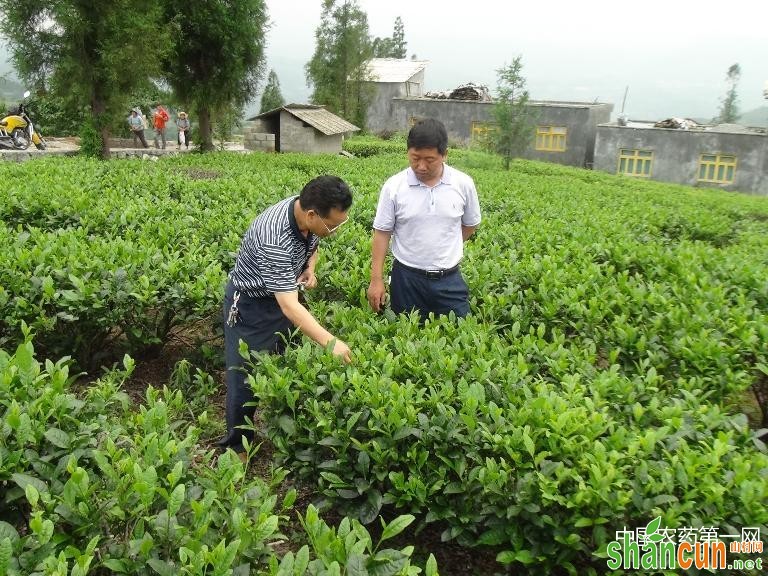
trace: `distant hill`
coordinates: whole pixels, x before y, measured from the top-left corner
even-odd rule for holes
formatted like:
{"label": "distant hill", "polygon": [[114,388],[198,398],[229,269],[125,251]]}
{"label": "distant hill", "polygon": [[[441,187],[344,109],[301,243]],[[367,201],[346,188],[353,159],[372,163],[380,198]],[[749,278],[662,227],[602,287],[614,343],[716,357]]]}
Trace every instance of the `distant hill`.
{"label": "distant hill", "polygon": [[740,116],[739,123],[743,125],[761,127],[768,127],[768,106],[764,106],[744,113]]}
{"label": "distant hill", "polygon": [[23,85],[15,80],[0,76],[0,100],[1,100],[7,103],[14,103],[21,99],[24,89]]}

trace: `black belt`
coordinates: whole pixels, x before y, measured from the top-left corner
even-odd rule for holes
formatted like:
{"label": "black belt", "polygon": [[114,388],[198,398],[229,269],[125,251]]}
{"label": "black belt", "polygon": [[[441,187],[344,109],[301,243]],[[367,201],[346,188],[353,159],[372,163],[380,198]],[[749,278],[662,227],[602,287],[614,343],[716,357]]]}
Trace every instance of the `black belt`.
{"label": "black belt", "polygon": [[459,265],[445,269],[420,269],[408,266],[395,259],[393,265],[426,277],[430,279],[440,279],[446,277],[459,271]]}

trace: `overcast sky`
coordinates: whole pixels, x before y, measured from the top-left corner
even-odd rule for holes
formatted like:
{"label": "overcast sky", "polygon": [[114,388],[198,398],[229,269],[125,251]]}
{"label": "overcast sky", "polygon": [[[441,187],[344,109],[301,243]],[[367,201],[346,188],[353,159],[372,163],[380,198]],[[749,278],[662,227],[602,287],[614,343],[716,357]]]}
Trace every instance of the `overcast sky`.
{"label": "overcast sky", "polygon": [[[659,119],[674,116],[708,119],[716,114],[727,88],[725,80],[729,66],[738,62],[743,73],[738,86],[739,108],[743,112],[768,104],[761,93],[768,76],[768,3],[764,0],[697,1],[649,0],[642,2],[550,0],[517,1],[477,0],[456,2],[428,0],[359,0],[359,5],[367,12],[371,36],[391,36],[396,16],[403,18],[408,54],[429,62],[425,76],[426,90],[446,90],[471,81],[495,88],[497,69],[521,54],[528,88],[533,99],[575,101],[597,101],[614,103],[614,117],[621,109],[625,88],[629,86],[625,111],[632,119]],[[267,66],[276,70],[287,102],[307,102],[310,92],[305,83],[304,66],[314,51],[314,33],[320,21],[321,0],[267,0],[272,26],[268,33]]]}

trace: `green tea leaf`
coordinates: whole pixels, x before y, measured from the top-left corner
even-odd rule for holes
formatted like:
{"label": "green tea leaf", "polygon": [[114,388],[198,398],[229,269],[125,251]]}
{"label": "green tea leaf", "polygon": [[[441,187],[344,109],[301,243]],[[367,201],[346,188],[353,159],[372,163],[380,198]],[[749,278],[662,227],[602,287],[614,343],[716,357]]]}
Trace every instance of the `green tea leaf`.
{"label": "green tea leaf", "polygon": [[389,525],[385,525],[380,540],[383,541],[393,537],[399,534],[412,523],[416,518],[412,515],[401,515],[393,520]]}

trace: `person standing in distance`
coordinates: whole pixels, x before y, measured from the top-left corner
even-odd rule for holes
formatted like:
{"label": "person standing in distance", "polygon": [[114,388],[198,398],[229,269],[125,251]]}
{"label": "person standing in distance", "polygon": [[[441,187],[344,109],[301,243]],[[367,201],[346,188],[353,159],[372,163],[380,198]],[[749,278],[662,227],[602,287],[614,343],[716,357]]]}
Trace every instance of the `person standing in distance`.
{"label": "person standing in distance", "polygon": [[348,218],[347,214],[352,202],[352,194],[347,184],[337,176],[324,175],[314,179],[305,185],[299,196],[288,198],[268,208],[254,219],[243,237],[233,270],[229,274],[223,304],[227,393],[226,398],[227,435],[218,444],[240,453],[244,452],[243,439],[253,440],[253,431],[240,429],[254,413],[254,407],[245,405],[254,400],[254,395],[246,380],[244,360],[239,353],[240,340],[244,341],[250,350],[282,353],[285,349],[285,343],[294,327],[323,347],[333,342],[333,353],[347,362],[351,362],[351,351],[347,344],[324,328],[299,300],[298,289],[317,287],[316,268],[319,239],[332,235]]}
{"label": "person standing in distance", "polygon": [[473,234],[481,219],[478,196],[472,177],[445,164],[448,140],[446,128],[439,120],[429,118],[419,122],[410,129],[407,139],[409,168],[389,178],[382,187],[373,226],[371,277],[367,295],[371,307],[379,313],[386,302],[386,287],[384,281],[384,263],[391,239],[393,259],[391,274],[391,309],[397,313],[417,310],[423,322],[430,312],[439,315],[453,311],[458,318],[469,314],[468,289],[458,266],[463,256],[463,243]]}

